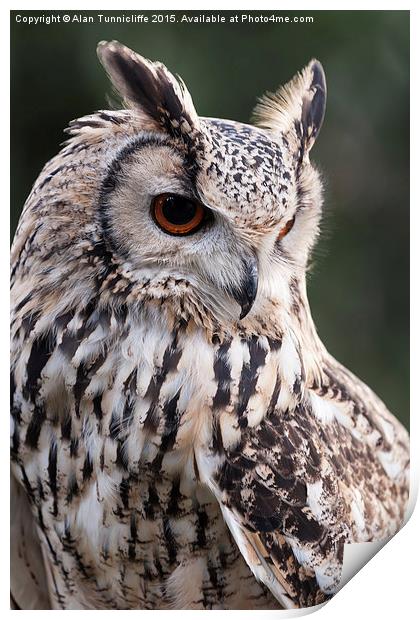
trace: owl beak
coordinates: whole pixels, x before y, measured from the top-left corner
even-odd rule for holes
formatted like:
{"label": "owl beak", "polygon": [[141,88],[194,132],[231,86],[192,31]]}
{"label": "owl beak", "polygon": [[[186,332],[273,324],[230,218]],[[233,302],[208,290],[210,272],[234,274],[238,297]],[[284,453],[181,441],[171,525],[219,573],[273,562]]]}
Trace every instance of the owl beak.
{"label": "owl beak", "polygon": [[254,256],[244,260],[244,277],[239,288],[234,291],[233,296],[240,306],[241,310],[239,320],[241,320],[247,316],[253,305],[257,294],[258,286],[258,263],[257,258]]}

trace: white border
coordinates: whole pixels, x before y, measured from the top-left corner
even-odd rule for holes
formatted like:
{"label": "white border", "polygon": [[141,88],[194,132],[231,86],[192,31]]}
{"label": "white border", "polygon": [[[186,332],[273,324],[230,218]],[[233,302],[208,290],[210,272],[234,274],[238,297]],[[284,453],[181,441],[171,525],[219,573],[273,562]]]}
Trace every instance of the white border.
{"label": "white border", "polygon": [[[412,492],[409,512],[415,511],[408,523],[343,589],[333,600],[317,612],[320,619],[354,620],[354,617],[390,619],[400,618],[409,619],[418,615],[418,556],[420,524],[420,509],[414,506],[418,490],[419,472],[419,398],[417,392],[417,383],[413,381],[411,391]],[[377,2],[356,0],[341,3],[339,9],[333,1],[306,2],[299,3],[287,1],[280,2],[228,2],[224,1],[202,2],[163,2],[158,0],[148,3],[125,0],[124,10],[147,10],[152,8],[162,10],[289,10],[294,11],[341,10],[411,10],[411,206],[411,301],[412,329],[411,359],[412,377],[416,377],[419,369],[416,355],[419,342],[420,321],[416,316],[419,306],[419,244],[418,237],[420,232],[419,161],[418,147],[420,143],[418,115],[419,103],[419,15],[414,2]],[[4,506],[0,514],[4,553],[1,565],[0,593],[1,609],[11,613],[9,607],[9,550],[8,471],[9,449],[8,416],[4,410],[0,435],[2,462],[0,472]],[[18,3],[9,2],[0,9],[2,82],[6,93],[9,80],[10,37],[9,10],[80,10],[80,3],[43,0],[41,8],[37,9],[32,2],[22,0]],[[2,215],[6,223],[1,227],[2,241],[1,245],[0,280],[4,296],[2,300],[7,300],[8,282],[9,214],[10,195],[9,184],[9,148],[4,136],[2,143],[1,161],[3,210]],[[4,399],[3,410],[8,409],[8,330],[8,316],[7,303],[0,304],[2,354],[0,360],[1,393]],[[108,1],[93,1],[82,10],[122,10]],[[1,98],[3,130],[9,116],[9,101],[4,94]],[[211,612],[231,618],[254,615],[254,611],[231,611],[227,612]],[[142,612],[161,616],[171,614],[170,618],[181,618],[185,611],[162,612]],[[258,612],[258,618],[278,613],[281,618],[288,617],[285,612],[268,612]],[[24,612],[40,616],[44,611]]]}

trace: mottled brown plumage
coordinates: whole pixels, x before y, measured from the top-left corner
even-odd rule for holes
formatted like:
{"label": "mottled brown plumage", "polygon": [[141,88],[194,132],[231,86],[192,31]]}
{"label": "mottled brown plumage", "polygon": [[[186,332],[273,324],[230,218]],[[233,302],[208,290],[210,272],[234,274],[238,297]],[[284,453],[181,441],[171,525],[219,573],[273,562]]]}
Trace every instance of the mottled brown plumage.
{"label": "mottled brown plumage", "polygon": [[[161,64],[152,64],[116,42],[99,45],[99,56],[127,107],[121,111],[101,111],[70,123],[68,143],[43,169],[25,205],[12,249],[12,598],[19,608],[104,609],[218,609],[304,607],[324,602],[338,590],[345,543],[377,540],[393,534],[401,526],[408,495],[408,434],[372,391],[328,354],[316,334],[306,297],[305,270],[321,217],[321,182],[308,157],[324,117],[326,86],[321,64],[313,60],[292,82],[260,102],[255,115],[258,127],[198,117],[187,90]],[[207,218],[191,236],[167,235],[151,215],[155,196],[169,193],[201,204]]]}

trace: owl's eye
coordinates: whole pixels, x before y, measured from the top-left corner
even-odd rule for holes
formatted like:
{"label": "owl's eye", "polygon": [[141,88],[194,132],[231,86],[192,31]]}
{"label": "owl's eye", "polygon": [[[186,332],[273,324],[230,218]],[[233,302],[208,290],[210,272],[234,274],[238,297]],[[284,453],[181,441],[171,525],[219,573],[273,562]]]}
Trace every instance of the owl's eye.
{"label": "owl's eye", "polygon": [[203,223],[206,215],[204,207],[199,203],[182,196],[174,194],[162,194],[155,197],[152,202],[152,214],[157,224],[164,232],[174,235],[186,235],[191,234],[197,231]]}
{"label": "owl's eye", "polygon": [[278,235],[277,239],[280,240],[288,234],[292,228],[295,222],[295,217],[294,217],[288,221],[281,229]]}

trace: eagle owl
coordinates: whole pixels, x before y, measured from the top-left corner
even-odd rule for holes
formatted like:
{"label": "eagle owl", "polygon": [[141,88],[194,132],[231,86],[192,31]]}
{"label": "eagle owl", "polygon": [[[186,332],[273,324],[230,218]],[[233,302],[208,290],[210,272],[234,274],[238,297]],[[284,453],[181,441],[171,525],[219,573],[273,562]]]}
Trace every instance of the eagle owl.
{"label": "eagle owl", "polygon": [[344,544],[381,539],[396,533],[403,520],[408,494],[408,435],[376,395],[328,353],[316,333],[306,296],[305,274],[309,255],[317,237],[322,208],[322,185],[308,156],[323,122],[327,88],[321,63],[314,60],[277,92],[263,97],[255,109],[254,125],[198,116],[185,85],[161,64],[150,62],[117,42],[99,43],[98,56],[125,105],[123,110],[98,112],[71,122],[63,149],[45,166],[26,201],[12,249],[12,604],[17,608],[100,609],[266,609],[308,607],[324,602],[339,590]]}

